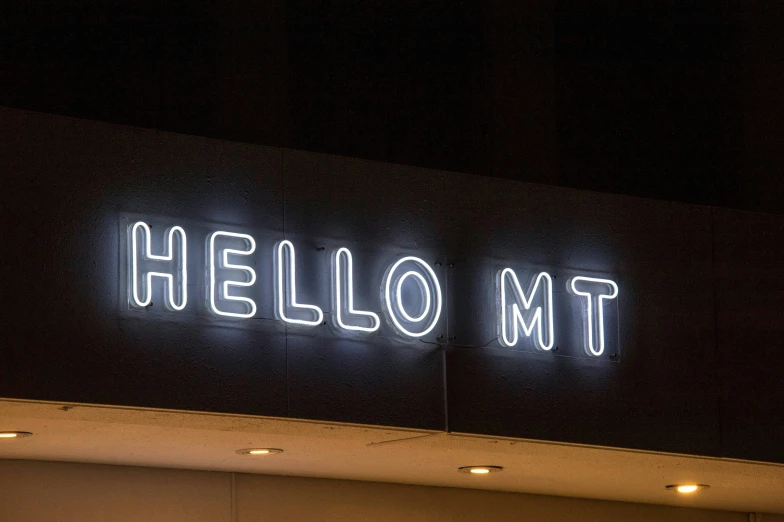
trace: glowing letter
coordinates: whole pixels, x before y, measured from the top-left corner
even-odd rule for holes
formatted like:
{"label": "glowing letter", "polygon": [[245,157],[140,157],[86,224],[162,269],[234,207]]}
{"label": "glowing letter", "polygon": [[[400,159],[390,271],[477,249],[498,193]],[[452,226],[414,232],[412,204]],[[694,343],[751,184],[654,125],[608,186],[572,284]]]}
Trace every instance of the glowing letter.
{"label": "glowing letter", "polygon": [[[400,259],[390,267],[385,278],[384,289],[384,308],[393,324],[403,335],[414,338],[418,338],[426,335],[431,332],[436,325],[440,317],[442,306],[442,298],[440,286],[437,276],[431,267],[420,258],[409,256]],[[404,306],[402,292],[403,284],[409,277],[414,278],[420,291],[419,315],[415,316],[410,315]],[[397,268],[407,262],[419,265],[427,277],[418,272],[410,270],[400,275],[396,274]],[[402,316],[402,321],[409,323],[415,323],[420,322],[431,316],[430,320],[421,331],[417,332],[407,329],[402,323],[398,316]],[[432,305],[433,298],[431,294],[435,294],[435,311]],[[393,281],[395,289],[392,293]]]}
{"label": "glowing letter", "polygon": [[[355,310],[353,306],[353,261],[351,253],[347,248],[340,248],[334,253],[333,262],[334,319],[339,328],[355,331],[372,332],[378,330],[380,323],[379,316],[372,312]],[[362,316],[369,319],[370,326],[359,326],[346,324],[343,319],[344,308],[347,316]],[[340,262],[345,257],[345,263]],[[345,305],[344,302],[344,292],[345,294]]]}
{"label": "glowing letter", "polygon": [[[602,354],[604,350],[604,330],[603,305],[605,300],[613,299],[617,297],[618,293],[618,287],[616,283],[607,279],[600,279],[588,277],[573,277],[569,283],[569,288],[572,293],[586,298],[586,313],[585,320],[586,326],[587,350],[590,355],[598,356]],[[607,285],[611,291],[610,293],[600,293],[594,294],[589,291],[579,291],[575,285],[580,282],[595,283]],[[598,348],[594,348],[594,322],[598,333]],[[594,299],[596,299],[596,314],[593,313],[593,307]]]}
{"label": "glowing letter", "polygon": [[[279,242],[275,250],[275,263],[277,275],[276,280],[276,287],[277,314],[280,319],[288,323],[309,326],[317,326],[323,322],[323,312],[318,306],[296,303],[296,271],[295,250],[293,244],[287,240]],[[309,311],[313,318],[312,320],[296,319],[288,316],[286,312],[287,308]],[[285,262],[284,257],[288,258],[288,263]],[[288,251],[287,256],[284,251]]]}
{"label": "glowing letter", "polygon": [[[152,277],[160,277],[168,282],[165,288],[165,301],[168,308],[179,311],[185,307],[187,302],[187,246],[186,235],[183,229],[177,226],[168,229],[164,237],[165,249],[163,255],[153,255],[151,249],[151,235],[149,225],[140,221],[132,225],[130,232],[131,253],[130,251],[131,289],[130,296],[132,304],[139,307],[145,307],[151,304],[152,296]],[[146,271],[146,278],[142,277],[142,288],[141,297],[139,293],[139,261],[153,261],[172,262],[174,258],[174,249],[173,245],[175,232],[179,239],[179,262],[174,274],[170,273],[151,271]],[[175,274],[178,280],[175,292]],[[141,242],[138,237],[140,232],[142,236]],[[142,253],[138,252],[141,247]]]}
{"label": "glowing letter", "polygon": [[[208,241],[208,251],[209,259],[207,260],[209,277],[209,287],[208,304],[211,311],[216,315],[239,318],[249,318],[255,315],[257,308],[255,302],[249,298],[231,295],[230,287],[250,287],[256,282],[256,273],[252,267],[245,265],[234,264],[229,261],[229,255],[250,255],[255,251],[256,245],[252,236],[246,234],[218,231],[210,235]],[[246,281],[226,280],[220,287],[220,293],[216,292],[217,283],[215,272],[216,267],[215,260],[216,253],[215,240],[220,237],[237,238],[244,241],[247,248],[243,250],[232,249],[228,248],[222,249],[222,255],[219,262],[219,268],[240,270],[246,273]],[[243,313],[229,312],[220,310],[217,302],[219,298],[229,301],[240,302],[246,304],[247,312]]]}
{"label": "glowing letter", "polygon": [[[518,339],[518,331],[520,327],[524,334],[530,337],[535,327],[537,328],[537,345],[540,350],[552,350],[554,339],[552,289],[552,280],[548,273],[542,272],[537,275],[532,286],[529,296],[525,296],[514,270],[506,268],[499,273],[500,315],[499,327],[501,344],[508,347],[516,346]],[[529,310],[537,290],[543,281],[545,300],[545,319],[540,305],[535,308],[530,324],[526,324],[521,312],[519,304],[522,304],[525,310]],[[510,305],[507,299],[506,289],[507,279],[511,282],[514,288],[516,301]],[[546,329],[547,343],[543,334]]]}

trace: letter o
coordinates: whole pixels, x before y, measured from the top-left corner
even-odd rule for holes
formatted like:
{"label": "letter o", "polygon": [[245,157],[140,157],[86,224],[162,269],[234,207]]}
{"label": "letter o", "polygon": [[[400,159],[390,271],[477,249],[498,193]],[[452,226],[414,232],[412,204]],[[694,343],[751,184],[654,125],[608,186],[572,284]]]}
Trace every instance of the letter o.
{"label": "letter o", "polygon": [[[420,338],[431,332],[435,327],[440,317],[443,304],[440,284],[435,273],[428,263],[418,257],[408,256],[396,261],[387,271],[383,287],[384,308],[389,318],[397,330],[405,336],[413,338]],[[405,309],[402,302],[402,283],[410,277],[416,279],[422,290],[425,304],[422,313],[417,316],[411,316]],[[402,324],[402,321],[416,323],[425,320],[428,316],[432,317],[421,331],[413,331]],[[418,265],[424,274],[411,270],[407,271],[401,275],[397,275],[398,269],[407,262]]]}

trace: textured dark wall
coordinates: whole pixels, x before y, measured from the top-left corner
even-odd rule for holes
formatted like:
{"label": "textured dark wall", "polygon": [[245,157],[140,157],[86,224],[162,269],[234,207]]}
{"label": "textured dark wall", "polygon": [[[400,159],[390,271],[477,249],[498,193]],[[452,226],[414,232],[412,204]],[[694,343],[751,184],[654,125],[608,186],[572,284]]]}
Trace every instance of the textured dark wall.
{"label": "textured dark wall", "polygon": [[5,0],[0,7],[0,105],[228,139],[586,189],[762,211],[784,212],[784,129],[784,32],[784,10],[780,1],[700,0],[685,2],[654,0],[504,0],[345,2],[306,2],[299,0],[99,1]]}
{"label": "textured dark wall", "polygon": [[[209,139],[5,109],[0,110],[0,170],[4,175],[2,198],[2,346],[0,350],[0,396],[310,418],[438,429],[784,462],[783,388],[784,348],[784,279],[780,266],[784,221],[780,217],[683,205]],[[365,247],[418,251],[425,248],[455,265],[445,268],[450,312],[444,346],[408,344],[377,337],[371,342],[295,333],[282,326],[236,328],[201,320],[141,320],[121,313],[119,220],[122,211],[266,229],[274,234],[348,241]],[[622,351],[620,362],[535,354],[487,345],[490,310],[480,309],[489,281],[474,265],[484,259],[614,274],[623,285],[619,299]],[[459,306],[459,299],[476,300],[480,308]]]}

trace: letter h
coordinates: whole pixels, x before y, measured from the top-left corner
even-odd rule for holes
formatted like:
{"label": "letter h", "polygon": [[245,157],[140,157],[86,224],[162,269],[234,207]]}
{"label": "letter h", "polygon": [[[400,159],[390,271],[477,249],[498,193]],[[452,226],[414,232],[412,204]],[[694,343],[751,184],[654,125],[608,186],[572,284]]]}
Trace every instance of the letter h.
{"label": "letter h", "polygon": [[[178,311],[183,309],[187,302],[187,246],[185,230],[178,226],[170,227],[164,235],[164,252],[160,256],[152,253],[150,227],[145,223],[140,221],[133,224],[130,228],[129,254],[130,284],[129,299],[132,306],[139,307],[145,307],[151,305],[153,290],[153,278],[162,279],[166,284],[164,288],[164,299],[166,306],[170,309]],[[175,257],[174,236],[177,235],[178,255]],[[161,271],[166,267],[168,271]]]}

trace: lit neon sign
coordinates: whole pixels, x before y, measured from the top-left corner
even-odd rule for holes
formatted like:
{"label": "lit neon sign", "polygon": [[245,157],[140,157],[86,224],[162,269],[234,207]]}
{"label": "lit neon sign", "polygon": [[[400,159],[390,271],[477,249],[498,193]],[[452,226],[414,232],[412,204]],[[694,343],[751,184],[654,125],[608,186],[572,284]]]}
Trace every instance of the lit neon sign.
{"label": "lit neon sign", "polygon": [[[166,246],[162,255],[152,254],[151,233],[149,226],[143,222],[137,222],[130,228],[131,260],[130,296],[132,304],[139,307],[146,307],[151,303],[152,295],[153,278],[160,278],[167,282],[165,301],[168,307],[177,311],[183,310],[187,303],[187,244],[186,233],[181,227],[177,226],[168,229],[166,233]],[[174,260],[174,241],[175,233],[178,238],[180,262],[175,266],[171,266],[169,272],[147,271],[146,277],[138,278],[141,271],[140,265],[144,261],[166,262],[167,266]],[[139,293],[139,279],[141,279],[142,293]],[[140,232],[143,238],[140,245],[138,240]]]}
{"label": "lit neon sign", "polygon": [[[613,280],[578,276],[571,279],[568,286],[571,291],[576,295],[584,297],[586,303],[584,324],[586,329],[586,333],[585,337],[587,350],[591,355],[598,356],[604,352],[605,344],[604,301],[614,299],[618,296],[618,286]],[[584,283],[592,283],[607,286],[610,290],[610,294],[605,294],[599,293],[595,294],[589,291],[582,291],[578,290],[577,285],[584,286]],[[598,332],[598,338],[594,341],[594,331]],[[595,307],[596,312],[594,314],[594,299],[597,300]]]}
{"label": "lit neon sign", "polygon": [[[249,318],[255,316],[257,309],[256,303],[252,299],[244,297],[231,295],[230,288],[235,287],[239,288],[252,286],[256,280],[255,270],[249,266],[236,264],[229,262],[229,255],[235,255],[248,256],[254,253],[256,246],[255,240],[250,235],[246,234],[219,231],[210,234],[208,241],[209,247],[209,257],[207,262],[209,277],[209,285],[208,306],[213,313],[221,316],[241,318]],[[226,248],[222,249],[222,255],[219,259],[219,268],[233,269],[245,272],[247,281],[226,280],[219,287],[216,276],[216,252],[215,243],[220,237],[229,238],[238,238],[245,242],[247,249],[241,250]],[[232,312],[221,310],[218,305],[219,298],[229,301],[242,302],[248,309],[244,312]]]}
{"label": "lit neon sign", "polygon": [[[537,347],[542,350],[548,351],[552,349],[554,341],[553,303],[552,292],[552,280],[550,275],[545,272],[539,273],[534,280],[529,296],[523,292],[516,273],[511,268],[505,268],[499,274],[498,292],[500,300],[499,339],[504,346],[511,347],[518,343],[519,329],[526,336],[530,337],[535,327],[537,331]],[[535,295],[541,286],[544,297],[544,305],[535,307],[530,323],[527,325],[520,309],[521,304],[526,311],[531,309]],[[506,290],[509,281],[514,290],[514,299],[508,299]],[[509,301],[516,301],[510,305]]]}
{"label": "lit neon sign", "polygon": [[[267,296],[273,309],[267,316],[292,327],[308,329],[329,323],[338,334],[363,336],[393,332],[401,338],[412,340],[439,340],[446,306],[443,288],[445,273],[421,257],[403,254],[387,261],[385,271],[376,275],[379,287],[366,279],[357,281],[360,294],[355,294],[355,271],[354,256],[348,247],[338,245],[329,251],[328,266],[314,266],[311,258],[306,258],[302,267],[298,266],[295,243],[287,239],[259,249],[252,234],[227,230],[199,231],[204,240],[204,278],[189,279],[188,264],[194,269],[199,269],[198,251],[189,258],[186,225],[176,225],[164,229],[161,248],[153,248],[161,239],[153,239],[150,225],[140,220],[125,220],[123,226],[127,227],[127,300],[130,310],[152,307],[153,295],[163,299],[167,312],[195,313],[202,302],[208,315],[229,321],[241,321],[259,317],[259,303]],[[584,355],[594,358],[605,354],[609,343],[617,355],[618,335],[608,335],[608,316],[617,323],[617,307],[611,308],[609,303],[619,296],[618,284],[612,279],[570,274],[565,286],[559,287],[549,271],[522,271],[507,266],[495,269],[495,286],[485,291],[495,303],[496,315],[494,319],[497,346],[551,352],[569,335],[573,345],[581,342]],[[322,300],[317,293],[310,293],[313,281],[324,281],[328,277],[331,298]],[[262,263],[271,268],[271,286],[261,294],[258,285]],[[204,289],[204,301],[188,301],[188,288]],[[305,269],[303,283],[298,280],[298,268]],[[376,303],[368,297],[376,286]],[[298,283],[304,290],[303,297],[298,297]],[[557,328],[571,320],[568,330]],[[359,295],[360,307],[354,304]],[[456,307],[460,299],[452,299]]]}
{"label": "lit neon sign", "polygon": [[[319,306],[296,303],[296,262],[294,245],[289,241],[285,240],[279,243],[275,249],[276,283],[276,312],[279,319],[287,323],[306,326],[316,326],[321,324],[323,320],[323,311]],[[305,310],[312,318],[310,319],[298,319],[290,316],[288,310]]]}
{"label": "lit neon sign", "polygon": [[[353,259],[349,249],[342,247],[335,251],[333,258],[333,276],[334,316],[336,325],[345,330],[371,333],[377,331],[382,323],[377,313],[367,311],[361,311],[354,309],[353,270]],[[352,325],[345,322],[350,316],[366,318],[369,322],[368,326]]]}
{"label": "lit neon sign", "polygon": [[[402,335],[412,338],[420,338],[431,332],[435,327],[441,315],[442,305],[442,296],[439,282],[435,273],[428,263],[418,257],[408,256],[398,260],[389,268],[385,277],[383,300],[384,308],[390,320]],[[402,291],[404,283],[408,278],[414,278],[422,298],[418,306],[420,314],[415,317],[408,313]],[[411,269],[401,274],[399,269],[406,264],[417,265],[425,272],[425,276]],[[425,320],[426,324],[418,331],[410,329]],[[394,292],[390,291],[394,288]]]}

